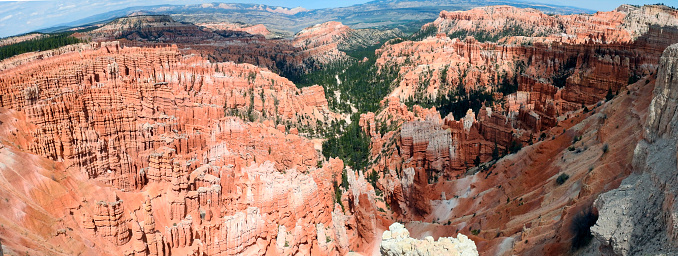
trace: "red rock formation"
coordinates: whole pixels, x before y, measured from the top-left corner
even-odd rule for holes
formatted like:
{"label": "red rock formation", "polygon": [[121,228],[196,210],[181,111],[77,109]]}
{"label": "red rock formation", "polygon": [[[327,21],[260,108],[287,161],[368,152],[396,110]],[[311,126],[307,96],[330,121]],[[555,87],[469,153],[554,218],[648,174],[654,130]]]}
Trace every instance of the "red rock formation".
{"label": "red rock formation", "polygon": [[[479,43],[474,38],[450,39],[440,35],[415,42],[388,44],[377,52],[379,65],[384,69],[395,65],[400,71],[400,85],[382,103],[384,109],[377,113],[361,115],[360,125],[372,138],[372,170],[381,173],[377,186],[381,189],[396,219],[421,220],[432,223],[411,223],[417,234],[448,236],[456,232],[480,232],[475,238],[484,253],[557,255],[569,249],[571,235],[569,228],[574,216],[601,193],[617,186],[622,177],[627,175],[633,148],[618,143],[616,154],[622,161],[614,162],[599,151],[589,152],[591,147],[600,148],[610,138],[622,139],[633,145],[638,138],[628,122],[632,112],[644,116],[649,94],[644,79],[632,87],[626,88],[630,75],[655,73],[658,54],[672,41],[653,27],[649,27],[646,33],[639,37],[622,34],[610,37],[606,29],[585,39],[594,44],[584,44],[574,39],[565,43],[545,40],[531,45],[517,45],[508,40],[497,43]],[[399,110],[400,101],[438,97],[461,85],[468,90],[485,87],[489,92],[505,80],[516,81],[518,92],[508,95],[494,93],[495,99],[506,99],[505,104],[482,107],[477,116],[473,113],[457,122],[450,116],[439,123],[440,117],[418,113],[416,104],[412,112]],[[557,17],[581,23],[570,28],[573,34],[586,30],[587,23],[600,24],[595,30],[607,26],[619,27],[624,16],[618,13],[600,13],[588,18],[575,16]],[[604,113],[584,119],[579,109],[585,104],[590,105],[599,102],[609,90],[613,92],[630,88],[635,94],[605,105]],[[537,142],[538,137],[546,140],[501,160],[475,167],[473,163],[491,161],[495,146],[500,155],[516,143]],[[562,171],[586,185],[567,190],[552,184]],[[566,150],[572,143],[572,137],[582,135],[591,136],[573,150]],[[614,168],[613,181],[602,186],[603,176]],[[388,133],[376,132],[376,127],[395,124]],[[613,121],[605,121],[617,107],[626,109],[614,113]],[[664,33],[675,35],[673,29],[667,28]],[[573,134],[562,132],[571,128],[577,131]],[[617,131],[608,130],[619,126],[627,127]],[[492,25],[494,20],[478,19]],[[514,243],[514,247],[503,247],[507,243]],[[597,166],[617,166],[610,169]],[[563,73],[565,79],[557,81]]]}
{"label": "red rock formation", "polygon": [[[64,252],[93,251],[103,255],[140,255],[295,254],[335,254],[348,251],[347,235],[334,229],[345,227],[346,222],[334,224],[334,208],[331,178],[343,169],[342,161],[331,160],[318,169],[318,153],[309,139],[295,134],[296,129],[322,125],[339,117],[328,109],[323,89],[317,86],[298,89],[289,81],[267,70],[247,64],[211,63],[199,57],[181,55],[176,46],[153,48],[122,47],[117,44],[88,44],[92,49],[74,52],[62,49],[56,55],[17,66],[9,65],[0,75],[0,113],[15,113],[1,116],[0,128],[2,143],[10,143],[13,151],[21,148],[36,155],[27,155],[53,165],[46,173],[66,172],[69,178],[63,181],[53,178],[55,187],[75,186],[69,197],[83,200],[66,200],[69,212],[61,205],[48,210],[50,204],[42,201],[34,206],[46,215],[30,218],[52,220],[72,215],[78,219],[60,225],[68,228],[52,231],[24,225],[34,236],[48,239],[52,235],[84,231],[78,241],[95,241],[84,251],[81,244],[63,248]],[[27,187],[21,202],[31,201],[31,195],[42,195],[51,188]],[[279,225],[291,230],[279,247],[276,243]],[[36,250],[37,254],[49,254],[62,239],[43,241],[56,243]],[[291,126],[290,133],[274,128],[276,121]],[[2,187],[0,193],[14,193],[12,187]],[[236,117],[223,116],[230,113],[256,122],[248,122]],[[2,153],[4,159],[15,160],[10,153]],[[3,63],[24,63],[9,59]],[[3,243],[8,234],[0,233]],[[19,248],[14,240],[8,245]]]}
{"label": "red rock formation", "polygon": [[268,36],[272,33],[262,24],[252,25],[247,25],[236,23],[201,23],[196,25],[216,30],[237,31],[244,32],[255,35],[258,34],[264,36]]}
{"label": "red rock formation", "polygon": [[[559,122],[557,127],[546,131],[548,139],[526,147],[518,153],[507,156],[486,169],[481,168],[467,176],[450,179],[442,179],[430,185],[426,180],[417,180],[418,168],[391,169],[379,183],[383,185],[385,197],[399,218],[423,221],[407,224],[409,230],[416,230],[413,234],[440,237],[457,232],[468,234],[475,240],[481,254],[525,254],[558,255],[569,251],[572,237],[570,226],[574,217],[583,209],[589,206],[600,193],[616,187],[629,174],[635,143],[641,137],[636,127],[644,121],[653,86],[644,86],[646,82],[642,81],[629,88],[632,93],[622,95],[596,109],[596,114],[578,112],[566,121]],[[484,136],[500,135],[503,116],[496,117],[483,111],[475,124],[486,124]],[[562,185],[557,185],[555,180],[563,172],[571,177]],[[409,144],[403,135],[402,151]],[[573,144],[574,136],[581,136],[582,140]],[[417,185],[423,189],[411,192]],[[577,150],[568,150],[568,146],[574,146]],[[602,147],[615,150],[605,152]],[[507,247],[506,242],[514,245]]]}
{"label": "red rock formation", "polygon": [[671,27],[678,25],[678,11],[662,5],[648,5],[641,7],[623,5],[613,11],[607,12],[597,12],[592,15],[573,14],[569,15],[547,15],[537,10],[531,9],[524,9],[508,6],[492,6],[475,8],[468,11],[441,12],[439,18],[425,26],[434,25],[439,33],[451,34],[460,31],[473,33],[482,32],[496,36],[518,36],[514,38],[503,38],[508,42],[520,43],[525,42],[558,42],[572,44],[581,44],[594,43],[598,44],[629,43],[646,33],[654,25]]}
{"label": "red rock formation", "polygon": [[316,25],[305,29],[297,33],[294,38],[293,43],[294,47],[299,47],[313,59],[319,63],[324,64],[345,58],[347,57],[344,52],[339,51],[338,46],[340,41],[346,39],[352,29],[338,22],[328,22]]}
{"label": "red rock formation", "polygon": [[[467,91],[478,89],[487,91],[498,90],[507,83],[518,87],[518,93],[505,96],[508,104],[503,107],[496,105],[491,106],[494,112],[507,117],[514,127],[538,132],[556,125],[556,117],[578,109],[584,104],[588,105],[597,103],[610,91],[615,92],[627,85],[631,75],[654,73],[658,54],[672,41],[653,27],[647,33],[630,44],[581,45],[554,43],[550,44],[518,45],[505,45],[501,43],[480,43],[469,37],[462,41],[445,37],[432,37],[416,42],[409,41],[396,44],[388,44],[377,52],[379,57],[377,62],[382,69],[391,66],[400,67],[400,82],[390,96],[399,98],[403,101],[409,99],[435,99],[455,90],[460,86],[464,86]],[[666,28],[663,33],[675,35],[678,30]]]}
{"label": "red rock formation", "polygon": [[116,246],[120,246],[129,242],[131,237],[130,228],[125,224],[125,220],[123,219],[124,207],[121,200],[117,200],[113,202],[107,202],[101,201],[96,203],[92,218],[94,225],[94,229],[97,235],[108,240]]}

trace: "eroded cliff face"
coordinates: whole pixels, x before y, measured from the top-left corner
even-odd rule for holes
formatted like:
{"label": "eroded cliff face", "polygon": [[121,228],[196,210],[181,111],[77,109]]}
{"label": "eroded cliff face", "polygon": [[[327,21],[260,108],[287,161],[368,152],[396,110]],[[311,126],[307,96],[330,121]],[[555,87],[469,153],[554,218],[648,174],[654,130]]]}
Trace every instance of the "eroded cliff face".
{"label": "eroded cliff face", "polygon": [[403,35],[399,30],[391,30],[381,31],[365,29],[354,30],[338,22],[327,22],[304,29],[290,39],[271,39],[274,35],[263,25],[246,26],[241,24],[227,23],[208,23],[194,24],[177,22],[167,15],[139,15],[120,18],[91,31],[74,34],[79,38],[100,42],[119,40],[126,46],[154,46],[177,45],[184,53],[207,55],[210,60],[221,62],[249,63],[288,75],[297,75],[317,68],[321,65],[348,59],[346,54],[339,49],[344,50],[375,45],[387,38]]}
{"label": "eroded cliff face", "polygon": [[[622,93],[613,100],[598,107],[587,113],[580,111],[572,113],[569,118],[558,123],[556,127],[546,130],[544,139],[525,147],[517,153],[459,172],[459,176],[440,176],[437,181],[430,177],[436,177],[436,171],[427,172],[431,167],[404,167],[417,162],[425,163],[434,154],[418,153],[410,158],[403,159],[394,157],[383,160],[385,169],[377,185],[393,211],[394,220],[417,220],[405,223],[414,238],[421,239],[425,236],[444,237],[461,233],[476,241],[480,254],[517,255],[560,255],[571,252],[571,244],[575,235],[572,229],[577,217],[589,207],[599,194],[615,188],[630,174],[635,144],[641,137],[638,128],[644,120],[651,100],[652,78],[648,76],[649,82],[647,87],[644,79],[628,87],[629,93]],[[479,140],[465,140],[454,137],[452,144],[482,145]],[[556,181],[562,173],[570,177],[561,184]],[[436,129],[418,131],[419,136],[425,136]],[[406,137],[402,137],[401,153],[408,144]],[[469,131],[473,130],[477,123],[473,123]],[[387,142],[384,147],[391,148]],[[467,132],[461,128],[461,133]]]}
{"label": "eroded cliff face", "polygon": [[315,25],[304,29],[296,34],[292,43],[296,47],[301,48],[303,53],[309,56],[317,64],[327,64],[333,62],[346,60],[347,57],[344,51],[368,47],[379,44],[386,39],[392,38],[405,35],[400,30],[396,29],[381,31],[374,29],[352,29],[342,23],[329,21],[325,23]]}
{"label": "eroded cliff face", "polygon": [[[289,81],[267,70],[248,64],[212,63],[196,55],[182,55],[176,46],[149,48],[123,47],[114,42],[74,46],[78,51],[61,50],[19,66],[7,65],[0,76],[0,151],[3,182],[0,191],[7,205],[2,212],[0,238],[15,253],[66,255],[81,252],[105,255],[190,255],[343,254],[360,244],[348,244],[354,238],[375,230],[356,231],[356,225],[364,224],[363,218],[335,208],[332,180],[340,175],[344,167],[341,160],[331,159],[318,168],[319,159],[315,141],[299,135],[312,136],[302,131],[317,129],[341,116],[328,110],[323,89],[318,86],[299,89]],[[23,56],[33,59],[34,53]],[[18,63],[15,59],[3,63]]]}
{"label": "eroded cliff face", "polygon": [[[612,32],[639,18],[627,18],[651,7],[590,15],[548,16],[535,11],[504,7],[487,7],[464,12],[443,12],[440,19],[431,24],[444,32],[473,31],[500,35],[503,28],[527,23],[536,30],[532,34],[499,36],[497,42],[480,42],[471,36],[459,40],[442,33],[416,41],[393,40],[377,51],[377,63],[383,71],[395,66],[399,71],[398,82],[378,112],[361,115],[360,125],[371,136],[372,170],[379,179],[376,185],[390,206],[392,218],[403,222],[417,239],[425,236],[442,237],[462,233],[475,240],[481,253],[504,255],[560,255],[566,253],[578,253],[583,234],[582,222],[598,195],[615,188],[632,172],[635,144],[642,138],[639,129],[645,121],[661,54],[667,46],[676,42],[676,27],[661,27],[674,21],[673,9],[655,8],[661,19],[647,18],[641,34],[631,31]],[[489,94],[495,101],[463,115],[440,116],[436,108],[423,108],[415,104],[434,106],[442,97],[457,97],[460,91],[467,93],[478,89]],[[496,159],[517,145],[525,146],[520,152]],[[517,91],[504,95],[506,84],[515,86]],[[564,33],[559,40],[553,33]],[[571,23],[563,29],[560,24]]]}
{"label": "eroded cliff face", "polygon": [[[536,44],[531,46],[499,43],[481,43],[470,37],[463,40],[451,39],[445,36],[430,37],[419,41],[410,41],[394,44],[388,44],[377,52],[379,57],[377,63],[382,67],[395,66],[399,67],[400,80],[398,86],[389,94],[404,101],[411,99],[432,100],[453,93],[462,85],[466,90],[500,91],[507,84],[517,87],[518,93],[499,97],[506,97],[508,101],[502,108],[517,117],[522,106],[526,112],[535,112],[542,120],[551,119],[544,126],[552,126],[554,118],[566,112],[580,108],[582,104],[592,104],[602,99],[609,90],[615,92],[627,85],[630,76],[645,75],[654,71],[661,51],[672,42],[671,35],[678,35],[676,28],[668,28],[663,31],[653,29],[647,34],[631,44],[606,45]],[[535,126],[526,123],[527,127],[537,131]]]}
{"label": "eroded cliff face", "polygon": [[489,6],[476,8],[468,11],[441,12],[440,17],[428,25],[436,26],[438,32],[447,34],[454,33],[465,33],[476,34],[480,32],[491,37],[516,36],[537,37],[528,41],[534,40],[542,42],[547,41],[553,41],[578,44],[585,43],[615,43],[628,42],[632,39],[628,31],[618,30],[627,14],[619,11],[605,12],[598,12],[592,15],[575,14],[571,15],[548,15],[534,9],[526,8],[518,8],[510,6]]}
{"label": "eroded cliff face", "polygon": [[667,48],[660,61],[654,93],[654,97],[650,105],[647,120],[643,127],[643,139],[639,141],[634,151],[633,168],[635,172],[623,181],[619,188],[600,195],[594,204],[599,213],[598,221],[592,228],[592,232],[602,245],[619,255],[632,255],[650,253],[674,254],[678,252],[678,207],[676,199],[678,185],[676,159],[678,118],[675,111],[678,87],[678,43]]}
{"label": "eroded cliff face", "polygon": [[[383,110],[361,116],[361,125],[372,138],[372,157],[377,161],[373,169],[387,177],[393,169],[400,179],[401,170],[412,168],[414,177],[433,183],[441,179],[454,179],[469,174],[469,170],[516,149],[520,145],[526,145],[549,138],[549,133],[586,106],[587,111],[595,104],[621,91],[640,77],[654,74],[662,50],[675,40],[678,30],[672,27],[660,28],[644,24],[648,28],[643,35],[633,39],[605,42],[591,41],[585,44],[577,41],[536,43],[531,45],[513,43],[511,34],[498,42],[481,43],[471,36],[461,40],[440,34],[417,41],[405,41],[393,40],[377,51],[377,64],[383,71],[390,67],[396,67],[399,72],[396,87],[382,103]],[[594,15],[548,16],[534,10],[509,7],[488,7],[459,12],[443,12],[440,19],[429,25],[458,32],[461,28],[444,26],[465,24],[476,29],[499,28],[513,24],[531,24],[534,28],[547,30],[554,25],[546,21],[555,18],[554,24],[566,19],[579,20],[581,26],[602,29],[594,24],[604,23],[612,27],[621,26],[626,12],[601,13]],[[474,91],[489,94],[493,102],[487,101],[474,112],[470,110],[463,115],[440,116],[435,108],[424,111],[416,105],[409,110],[403,103],[434,105],[442,100],[458,100]],[[387,197],[397,202],[396,212],[403,213],[413,210],[423,217],[429,213],[428,203],[424,202],[413,207],[408,195],[402,195],[399,186],[386,182]],[[671,14],[670,10],[661,9],[666,15]],[[395,130],[385,134],[378,130]],[[427,194],[415,191],[416,195]]]}
{"label": "eroded cliff face", "polygon": [[674,27],[678,25],[678,13],[672,8],[662,5],[647,5],[640,7],[628,5],[623,5],[613,11],[607,12],[597,12],[591,15],[574,14],[570,15],[548,15],[534,9],[508,6],[495,6],[481,7],[466,11],[441,12],[439,18],[425,26],[434,26],[438,33],[457,35],[465,35],[470,34],[490,39],[502,39],[502,37],[509,36],[503,41],[524,43],[531,42],[558,42],[572,44],[581,44],[594,43],[599,44],[628,43],[648,32],[651,26]]}

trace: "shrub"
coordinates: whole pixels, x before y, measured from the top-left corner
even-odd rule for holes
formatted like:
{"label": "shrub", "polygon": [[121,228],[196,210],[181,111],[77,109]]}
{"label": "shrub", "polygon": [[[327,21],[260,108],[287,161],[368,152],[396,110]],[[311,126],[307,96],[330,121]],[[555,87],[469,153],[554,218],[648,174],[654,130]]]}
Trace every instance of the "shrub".
{"label": "shrub", "polygon": [[480,233],[480,230],[476,229],[475,229],[471,231],[471,235],[472,234],[476,236]]}
{"label": "shrub", "polygon": [[574,144],[582,139],[582,137],[580,136],[575,136],[573,139],[572,144]]}
{"label": "shrub", "polygon": [[609,149],[609,148],[608,144],[604,144],[602,148],[603,154],[607,153]]}
{"label": "shrub", "polygon": [[565,173],[560,174],[557,178],[556,181],[557,186],[558,185],[561,185],[565,183],[567,179],[568,180],[569,179],[569,175]]}
{"label": "shrub", "polygon": [[628,83],[629,85],[632,84],[636,83],[641,77],[637,75],[633,74],[634,75],[629,76]]}
{"label": "shrub", "polygon": [[339,186],[336,181],[337,180],[333,180],[333,185],[335,193],[334,200],[335,203],[339,203],[342,209],[343,212],[344,208],[343,204],[341,200],[342,196],[342,192]]}
{"label": "shrub", "polygon": [[572,222],[571,226],[571,230],[574,235],[572,242],[572,249],[575,250],[587,246],[591,241],[593,237],[589,228],[597,222],[598,216],[589,208],[584,210],[575,216]]}
{"label": "shrub", "polygon": [[607,93],[605,97],[606,101],[608,101],[614,98],[615,95],[613,93],[611,89],[612,88],[608,88],[608,89]]}
{"label": "shrub", "polygon": [[508,151],[513,154],[519,152],[522,148],[522,143],[518,141],[514,140],[512,140],[510,145],[509,146]]}

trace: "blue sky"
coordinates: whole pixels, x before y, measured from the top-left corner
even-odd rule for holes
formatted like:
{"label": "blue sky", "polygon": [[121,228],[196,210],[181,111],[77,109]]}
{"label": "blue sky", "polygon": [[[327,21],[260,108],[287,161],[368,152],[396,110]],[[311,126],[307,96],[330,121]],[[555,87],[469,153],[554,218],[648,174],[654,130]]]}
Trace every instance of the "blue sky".
{"label": "blue sky", "polygon": [[[4,37],[32,31],[74,21],[94,15],[133,6],[168,4],[177,4],[175,5],[220,2],[258,3],[277,6],[294,7],[300,6],[309,9],[345,6],[367,2],[370,0],[229,0],[224,1],[216,0],[189,0],[185,1],[171,0],[109,0],[105,1],[85,0],[76,0],[58,1],[54,0],[36,1],[12,1],[0,0],[0,37]],[[643,4],[655,3],[659,0],[646,1],[578,0],[557,0],[553,1],[537,0],[531,2],[540,2],[561,5],[581,7],[594,10],[609,11],[624,3]],[[663,0],[666,4],[678,6],[678,0]]]}

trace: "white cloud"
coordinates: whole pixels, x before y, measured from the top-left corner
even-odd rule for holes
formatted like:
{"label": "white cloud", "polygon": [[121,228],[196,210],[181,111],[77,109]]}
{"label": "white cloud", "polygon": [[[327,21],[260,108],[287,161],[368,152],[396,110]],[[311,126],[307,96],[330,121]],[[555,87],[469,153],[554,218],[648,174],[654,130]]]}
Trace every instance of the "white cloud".
{"label": "white cloud", "polygon": [[4,17],[0,19],[0,22],[11,19],[11,18],[14,16],[10,14],[10,15]]}

